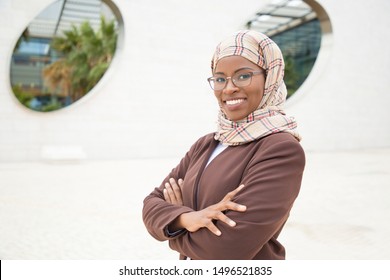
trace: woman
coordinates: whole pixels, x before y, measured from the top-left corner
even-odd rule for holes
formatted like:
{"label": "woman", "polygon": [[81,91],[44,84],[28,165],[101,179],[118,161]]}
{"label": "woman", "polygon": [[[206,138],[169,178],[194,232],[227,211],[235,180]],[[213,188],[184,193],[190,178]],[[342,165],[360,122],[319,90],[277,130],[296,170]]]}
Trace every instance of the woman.
{"label": "woman", "polygon": [[284,65],[282,54],[276,44],[266,36],[258,32],[245,30],[238,32],[222,41],[217,47],[212,60],[212,77],[208,79],[220,107],[217,132],[203,136],[193,145],[180,162],[165,179],[159,188],[155,189],[144,201],[143,218],[147,229],[152,236],[160,241],[169,240],[170,248],[180,253],[180,259],[285,259],[285,249],[277,240],[299,191],[305,163],[304,153],[299,143],[300,137],[296,130],[297,125],[294,119],[285,115],[283,108],[287,92],[283,81]]}

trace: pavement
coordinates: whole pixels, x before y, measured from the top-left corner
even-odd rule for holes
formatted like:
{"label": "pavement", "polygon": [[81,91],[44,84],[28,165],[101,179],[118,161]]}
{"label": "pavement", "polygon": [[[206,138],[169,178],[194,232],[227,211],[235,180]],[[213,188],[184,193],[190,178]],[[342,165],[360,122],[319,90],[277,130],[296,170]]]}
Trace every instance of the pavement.
{"label": "pavement", "polygon": [[[116,161],[55,161],[11,163],[0,163],[0,259],[48,260],[55,259],[78,260],[176,260],[179,255],[175,252],[170,250],[167,243],[154,240],[146,231],[141,218],[142,202],[144,197],[153,190],[178,162],[177,157],[168,159],[140,159]],[[288,260],[385,260],[390,258],[390,148],[381,149],[329,152],[306,152],[307,163],[300,195],[296,201],[286,226],[279,239],[286,248]]]}

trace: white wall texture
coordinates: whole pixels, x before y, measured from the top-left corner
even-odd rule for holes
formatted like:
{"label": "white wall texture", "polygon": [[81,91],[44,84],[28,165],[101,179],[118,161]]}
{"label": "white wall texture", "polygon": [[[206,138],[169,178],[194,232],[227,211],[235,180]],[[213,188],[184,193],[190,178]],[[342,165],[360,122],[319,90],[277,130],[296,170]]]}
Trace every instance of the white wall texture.
{"label": "white wall texture", "polygon": [[[10,59],[14,45],[23,30],[33,18],[53,1],[49,0],[0,0],[0,161],[32,161],[53,158],[60,159],[85,158],[89,160],[164,157],[181,157],[194,141],[205,133],[214,131],[216,127],[217,105],[205,79],[210,75],[210,60],[215,46],[225,35],[242,28],[249,18],[269,1],[248,0],[241,4],[231,0],[164,0],[113,0],[123,16],[123,32],[114,61],[102,80],[87,96],[68,108],[49,113],[40,113],[29,110],[20,105],[11,91],[9,79]],[[297,118],[303,138],[302,145],[307,149],[313,151],[390,147],[390,86],[390,56],[387,46],[390,41],[390,33],[386,30],[390,24],[390,1],[346,0],[342,1],[322,0],[319,2],[327,12],[331,20],[333,32],[323,39],[320,54],[311,74],[296,94],[287,102],[286,111]]]}

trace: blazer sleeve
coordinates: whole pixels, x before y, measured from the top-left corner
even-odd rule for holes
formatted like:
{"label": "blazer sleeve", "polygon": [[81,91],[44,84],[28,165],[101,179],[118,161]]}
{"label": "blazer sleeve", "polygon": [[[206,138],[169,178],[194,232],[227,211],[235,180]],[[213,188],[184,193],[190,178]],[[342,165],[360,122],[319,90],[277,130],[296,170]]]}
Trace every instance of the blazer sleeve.
{"label": "blazer sleeve", "polygon": [[174,238],[186,232],[186,230],[179,231],[174,233],[169,233],[167,230],[167,226],[173,222],[177,217],[184,213],[194,211],[190,207],[174,205],[165,201],[163,194],[164,185],[168,180],[170,178],[174,178],[177,180],[180,178],[184,179],[192,157],[197,150],[199,143],[202,139],[200,139],[194,144],[181,160],[179,164],[171,171],[158,188],[157,188],[144,199],[143,203],[142,218],[148,232],[157,240],[162,241]]}
{"label": "blazer sleeve", "polygon": [[179,237],[168,241],[171,248],[193,259],[253,259],[260,251],[265,244],[278,235],[287,219],[293,204],[299,192],[305,163],[305,158],[303,150],[298,142],[294,140],[286,140],[269,146],[256,152],[254,157],[247,166],[242,177],[242,183],[246,185],[235,197],[236,202],[247,206],[246,212],[227,211],[226,215],[236,222],[236,227],[231,227],[220,221],[216,221],[216,225],[222,232],[221,236],[214,235],[208,229],[203,228],[193,233],[187,232]]}

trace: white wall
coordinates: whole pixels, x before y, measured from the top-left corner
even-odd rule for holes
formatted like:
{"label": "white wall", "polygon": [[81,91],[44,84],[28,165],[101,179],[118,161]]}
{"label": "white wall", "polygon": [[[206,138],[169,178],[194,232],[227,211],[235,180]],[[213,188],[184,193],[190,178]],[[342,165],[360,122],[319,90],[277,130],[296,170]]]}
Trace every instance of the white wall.
{"label": "white wall", "polygon": [[113,2],[120,8],[124,21],[124,38],[111,67],[96,88],[77,104],[62,110],[50,113],[37,113],[26,109],[19,105],[11,92],[9,82],[9,68],[10,58],[14,44],[27,24],[42,10],[53,1],[50,0],[0,0],[0,160],[37,160],[48,154],[41,151],[55,146],[50,155],[61,157],[65,149],[65,157],[77,157],[81,150],[90,159],[123,158],[167,156],[181,156],[198,137],[215,129],[216,105],[206,80],[210,73],[210,59],[216,44],[223,34],[241,28],[247,18],[263,5],[251,0],[244,6],[237,7],[234,1],[219,0],[215,1],[189,1],[117,0]]}
{"label": "white wall", "polygon": [[[205,79],[210,75],[210,61],[215,45],[228,33],[242,28],[248,19],[269,1],[247,0],[243,6],[232,0],[181,0],[115,0],[124,20],[124,34],[116,56],[110,68],[101,81],[87,96],[69,108],[50,113],[39,113],[28,110],[19,104],[10,90],[9,73],[10,58],[16,41],[29,22],[42,10],[50,4],[52,0],[0,0],[0,161],[38,160],[49,157],[85,157],[89,159],[113,159],[149,157],[181,156],[198,137],[215,129],[217,105]],[[390,39],[390,33],[385,30],[390,24],[390,20],[387,15],[390,10],[390,2],[385,0],[377,1],[358,0],[338,1],[325,0],[319,1],[328,13],[332,21],[333,35],[323,41],[325,45],[312,73],[299,91],[287,104],[287,113],[296,116],[304,139],[302,143],[308,150],[326,150],[389,146],[390,140],[389,82],[390,60],[386,45]]]}
{"label": "white wall", "polygon": [[365,0],[357,0],[339,1],[323,0],[319,2],[327,12],[330,18],[333,31],[331,35],[324,38],[322,48],[313,70],[303,85],[293,98],[288,102],[288,111],[298,119],[300,126],[300,131],[304,137],[302,144],[309,150],[319,150],[326,151],[347,149],[377,148],[390,146],[390,54],[388,46],[390,42],[390,33],[387,29],[390,25],[390,19],[387,15],[390,11],[390,1],[382,0],[371,1]]}

